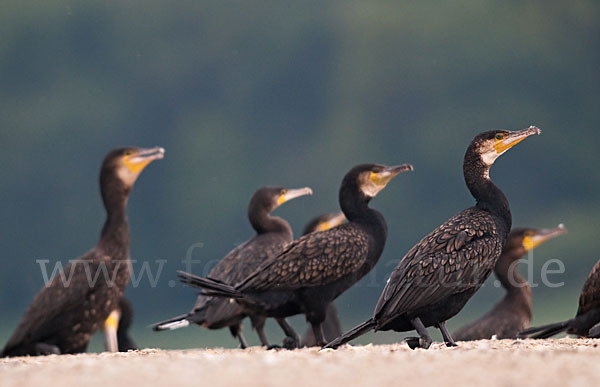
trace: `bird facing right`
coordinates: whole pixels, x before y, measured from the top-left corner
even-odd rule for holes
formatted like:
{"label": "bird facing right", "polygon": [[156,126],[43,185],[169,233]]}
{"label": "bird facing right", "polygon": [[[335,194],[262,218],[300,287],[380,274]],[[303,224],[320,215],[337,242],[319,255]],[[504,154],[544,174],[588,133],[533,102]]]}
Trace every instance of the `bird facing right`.
{"label": "bird facing right", "polygon": [[490,179],[489,170],[497,158],[519,142],[532,135],[542,133],[537,127],[532,126],[520,131],[493,130],[481,133],[474,138],[468,147],[463,162],[463,173],[467,187],[476,201],[476,205],[461,212],[427,235],[405,255],[391,275],[376,306],[373,317],[325,346],[324,348],[335,348],[371,330],[417,331],[419,338],[406,338],[408,345],[413,349],[419,347],[428,349],[432,341],[426,327],[435,326],[440,329],[447,346],[457,346],[444,323],[459,312],[465,304],[487,279],[499,258],[512,224],[512,219],[508,201],[503,193]]}

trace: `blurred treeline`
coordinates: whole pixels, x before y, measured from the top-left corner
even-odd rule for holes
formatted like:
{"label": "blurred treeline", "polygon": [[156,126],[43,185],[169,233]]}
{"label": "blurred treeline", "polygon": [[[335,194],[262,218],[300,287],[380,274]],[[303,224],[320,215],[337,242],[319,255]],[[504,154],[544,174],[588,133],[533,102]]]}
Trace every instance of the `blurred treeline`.
{"label": "blurred treeline", "polygon": [[[191,308],[195,291],[169,284],[191,246],[193,258],[203,262],[192,269],[199,274],[252,233],[245,216],[249,197],[260,185],[311,186],[315,195],[289,203],[277,211],[299,232],[309,217],[338,209],[337,190],[343,174],[357,162],[414,163],[415,172],[398,177],[372,204],[388,218],[389,240],[375,273],[338,300],[344,329],[368,317],[394,263],[425,234],[473,201],[463,183],[461,164],[465,148],[476,132],[496,128],[521,129],[533,123],[543,129],[543,135],[527,140],[499,160],[491,173],[510,199],[515,225],[550,227],[564,221],[570,233],[541,247],[534,253],[533,278],[540,282],[540,269],[546,258],[562,259],[567,271],[549,277],[565,285],[556,289],[540,286],[534,289],[536,323],[574,315],[578,294],[586,275],[598,258],[599,189],[600,3],[596,1],[312,1],[145,1],[4,0],[0,6],[0,169],[1,173],[0,248],[0,344],[4,343],[42,282],[38,259],[67,262],[94,246],[104,217],[97,186],[98,165],[109,148],[122,145],[165,146],[167,158],[150,166],[138,180],[129,205],[135,271],[146,261],[155,273],[159,266],[156,260],[166,260],[155,289],[145,280],[127,291],[136,308],[135,333],[141,346],[237,345],[225,332],[201,332],[198,328],[172,334],[151,334],[145,325]],[[490,308],[502,293],[492,282],[449,324],[454,328]],[[363,340],[397,340],[404,335],[376,335]],[[279,341],[280,331],[270,331],[272,341]]]}

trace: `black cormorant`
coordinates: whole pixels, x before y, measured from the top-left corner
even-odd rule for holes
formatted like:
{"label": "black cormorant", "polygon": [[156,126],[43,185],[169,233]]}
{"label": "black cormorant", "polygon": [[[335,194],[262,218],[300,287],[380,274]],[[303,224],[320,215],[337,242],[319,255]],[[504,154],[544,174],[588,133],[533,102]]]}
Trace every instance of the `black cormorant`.
{"label": "black cormorant", "polygon": [[[303,235],[318,231],[324,231],[337,226],[345,222],[347,220],[342,212],[322,215],[311,220],[305,227],[303,231]],[[335,302],[333,302],[327,307],[325,320],[322,324],[322,328],[325,341],[331,340],[342,334],[340,323]],[[301,340],[301,347],[311,347],[317,345],[311,326],[308,324],[307,328]]]}
{"label": "black cormorant", "polygon": [[560,225],[556,228],[548,229],[518,228],[511,231],[505,244],[500,257],[494,268],[494,272],[500,283],[506,291],[504,298],[489,312],[479,319],[459,329],[452,336],[457,341],[462,341],[490,339],[494,336],[498,339],[512,339],[517,338],[518,334],[525,329],[529,328],[532,315],[532,295],[531,288],[526,279],[519,274],[517,267],[518,261],[530,250],[551,239],[567,232],[564,226]]}
{"label": "black cormorant", "polygon": [[[262,262],[276,256],[283,251],[284,247],[293,240],[292,229],[284,219],[269,215],[279,206],[289,200],[313,193],[309,187],[290,190],[280,187],[263,187],[256,191],[252,197],[248,209],[248,218],[255,231],[256,235],[227,254],[209,273],[209,277],[215,280],[234,284],[238,283],[252,273]],[[261,316],[243,311],[239,304],[225,298],[207,296],[200,294],[191,312],[156,324],[152,327],[156,331],[170,330],[188,326],[191,322],[209,329],[219,329],[228,327],[233,336],[239,339],[242,348],[246,348],[247,344],[242,332],[242,321],[245,317],[249,316],[262,344],[268,347],[269,343],[264,332],[265,319]]]}
{"label": "black cormorant", "polygon": [[463,171],[466,184],[476,201],[476,205],[459,213],[426,236],[405,255],[390,276],[377,304],[372,318],[325,346],[325,348],[335,348],[371,330],[392,330],[402,332],[416,330],[420,337],[405,339],[411,348],[428,348],[432,341],[425,327],[434,326],[439,328],[448,346],[456,346],[444,323],[459,312],[467,301],[483,284],[496,264],[511,227],[511,215],[508,201],[503,193],[490,179],[489,170],[496,159],[514,145],[531,135],[541,133],[537,127],[531,127],[525,130],[513,132],[502,130],[489,131],[477,135],[469,145],[464,158]]}
{"label": "black cormorant", "polygon": [[127,298],[123,297],[119,300],[118,307],[114,309],[104,323],[105,345],[106,352],[126,352],[130,350],[138,350],[137,346],[129,334],[129,329],[133,319],[133,309],[130,302]]}
{"label": "black cormorant", "polygon": [[192,286],[204,288],[206,294],[236,299],[247,310],[266,317],[274,317],[287,335],[283,345],[287,348],[296,348],[300,343],[300,337],[287,322],[286,317],[303,313],[313,329],[318,344],[324,343],[322,327],[328,305],[336,298],[370,271],[378,260],[383,250],[387,235],[387,227],[383,215],[367,205],[397,174],[414,169],[408,164],[391,167],[378,164],[364,164],[353,167],[344,177],[339,193],[339,203],[348,223],[324,231],[311,233],[293,242],[278,256],[266,261],[252,274],[235,286],[179,271],[180,280]]}
{"label": "black cormorant", "polygon": [[594,266],[591,272],[587,277],[580,295],[578,311],[574,318],[565,321],[529,329],[521,333],[519,337],[527,337],[534,334],[531,338],[538,339],[548,338],[565,331],[569,334],[572,334],[581,337],[596,337],[600,333],[595,325],[600,324],[600,260]]}
{"label": "black cormorant", "polygon": [[100,177],[101,194],[107,214],[107,218],[96,246],[91,250],[65,267],[63,271],[54,277],[38,292],[0,356],[9,356],[80,353],[85,351],[91,337],[103,324],[117,304],[130,278],[129,229],[126,213],[127,200],[134,183],[142,171],[151,161],[163,158],[164,148],[141,149],[137,148],[123,148],[111,151],[105,158],[101,168]]}

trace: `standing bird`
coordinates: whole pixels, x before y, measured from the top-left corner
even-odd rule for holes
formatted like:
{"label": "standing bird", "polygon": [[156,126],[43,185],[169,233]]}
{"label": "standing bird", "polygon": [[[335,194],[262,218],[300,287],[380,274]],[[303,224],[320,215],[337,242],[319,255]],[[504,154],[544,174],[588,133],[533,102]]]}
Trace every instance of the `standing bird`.
{"label": "standing bird", "polygon": [[506,294],[502,300],[494,306],[492,310],[479,319],[461,328],[454,333],[453,338],[458,341],[489,339],[495,336],[499,339],[515,339],[520,332],[530,327],[532,312],[532,294],[530,285],[525,278],[520,275],[517,269],[518,261],[530,250],[551,239],[567,232],[562,224],[555,228],[549,229],[517,228],[511,231],[505,244],[500,257],[494,268],[494,272],[500,283],[506,289]]}
{"label": "standing bird", "polygon": [[540,133],[539,129],[533,126],[525,130],[513,132],[502,130],[484,132],[474,138],[467,149],[463,164],[463,171],[467,187],[476,201],[476,205],[461,212],[426,236],[404,256],[389,278],[376,306],[373,317],[327,345],[323,348],[335,348],[371,330],[380,331],[392,330],[400,332],[416,330],[420,337],[405,339],[412,349],[419,347],[428,349],[432,341],[426,328],[433,325],[440,329],[447,347],[456,345],[445,325],[446,321],[458,313],[469,299],[481,286],[489,276],[499,257],[511,227],[512,220],[508,201],[503,193],[490,179],[489,170],[495,160],[513,146],[529,136]]}
{"label": "standing bird", "polygon": [[[303,231],[303,235],[318,231],[324,231],[337,226],[347,221],[342,211],[338,213],[329,213],[315,218],[308,223]],[[336,307],[333,301],[327,308],[325,319],[322,326],[325,341],[331,340],[341,335],[342,334],[341,327]],[[312,329],[309,324],[301,340],[301,347],[311,347],[317,345]]]}
{"label": "standing bird", "polygon": [[38,292],[0,356],[12,356],[58,354],[69,354],[85,352],[91,336],[101,327],[119,301],[131,275],[131,265],[129,249],[130,239],[129,228],[126,212],[127,199],[135,181],[146,166],[154,160],[164,158],[164,148],[141,149],[137,148],[122,148],[109,152],[102,165],[100,175],[101,194],[107,214],[107,218],[96,246],[84,255],[73,261],[54,277]]}
{"label": "standing bird", "polygon": [[529,329],[518,335],[523,338],[535,334],[530,338],[539,339],[545,339],[565,331],[569,334],[572,334],[581,337],[597,337],[600,333],[599,329],[596,325],[600,323],[600,261],[598,261],[592,269],[585,282],[579,298],[579,306],[576,316],[570,320],[542,326]]}
{"label": "standing bird", "polygon": [[129,300],[123,296],[119,301],[117,307],[110,313],[108,318],[104,321],[105,347],[106,351],[111,352],[127,352],[130,350],[138,350],[137,346],[129,334],[129,329],[133,319],[133,309]]}
{"label": "standing bird", "polygon": [[[255,270],[261,263],[276,256],[282,252],[286,244],[290,243],[293,239],[292,229],[284,219],[269,215],[280,205],[295,198],[312,194],[312,190],[308,187],[290,190],[280,187],[262,187],[254,193],[250,201],[248,209],[248,218],[255,231],[256,235],[227,254],[209,273],[209,277],[218,281],[235,284],[243,280]],[[243,311],[240,305],[227,298],[218,298],[199,294],[193,309],[189,313],[155,324],[152,329],[156,331],[172,330],[187,326],[192,322],[208,329],[220,329],[228,327],[232,335],[240,341],[241,348],[246,348],[247,344],[242,332],[242,321],[245,317],[249,316],[262,344],[268,348],[269,344],[264,331],[265,319],[261,316]]]}
{"label": "standing bird", "polygon": [[408,164],[391,167],[378,164],[361,164],[351,169],[344,177],[339,193],[340,206],[349,222],[326,231],[310,233],[293,242],[278,256],[265,261],[255,272],[235,286],[183,272],[178,273],[181,281],[192,286],[204,288],[207,295],[233,298],[249,312],[268,317],[274,317],[286,334],[285,348],[297,348],[301,342],[299,336],[287,322],[286,317],[303,313],[310,324],[318,344],[324,343],[322,327],[328,305],[336,298],[370,271],[377,262],[383,250],[387,235],[387,227],[383,215],[374,209],[369,208],[368,204],[397,174],[414,169]]}

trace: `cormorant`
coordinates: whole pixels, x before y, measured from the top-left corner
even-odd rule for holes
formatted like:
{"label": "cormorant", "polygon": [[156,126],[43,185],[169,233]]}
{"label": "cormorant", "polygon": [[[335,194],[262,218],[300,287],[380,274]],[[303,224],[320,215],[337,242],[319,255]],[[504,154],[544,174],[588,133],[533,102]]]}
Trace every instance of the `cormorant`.
{"label": "cormorant", "polygon": [[[338,213],[329,213],[315,218],[308,223],[303,231],[303,235],[318,231],[324,231],[337,226],[347,221],[342,211]],[[326,311],[326,316],[322,326],[325,341],[331,340],[342,334],[340,323],[335,302],[331,302]],[[305,332],[302,337],[300,347],[311,347],[317,345],[311,326],[308,324]]]}
{"label": "cormorant", "polygon": [[502,300],[494,306],[492,310],[479,319],[461,328],[454,333],[453,338],[458,341],[489,339],[495,336],[499,339],[512,339],[517,338],[518,334],[525,329],[529,328],[532,315],[532,295],[531,288],[526,279],[519,274],[517,267],[519,259],[532,249],[551,239],[567,232],[562,224],[555,228],[549,229],[517,228],[511,231],[505,244],[500,257],[494,268],[494,272],[500,283],[506,290],[506,294]]}
{"label": "cormorant", "polygon": [[138,350],[137,346],[129,334],[129,329],[131,325],[133,317],[133,309],[130,302],[127,298],[123,297],[119,300],[118,307],[114,309],[104,323],[105,343],[106,352],[127,352],[130,350]]}
{"label": "cormorant", "polygon": [[327,345],[323,348],[336,348],[372,329],[376,331],[391,330],[402,332],[416,330],[420,337],[405,339],[412,349],[419,347],[427,349],[432,341],[426,327],[435,326],[440,329],[447,347],[456,345],[445,325],[446,321],[458,313],[469,299],[481,286],[489,276],[499,257],[511,227],[512,220],[508,201],[503,193],[490,179],[489,170],[495,160],[513,146],[529,136],[540,133],[539,129],[532,126],[525,130],[513,132],[502,130],[487,131],[476,136],[467,148],[463,163],[463,171],[466,184],[477,204],[461,212],[427,235],[404,256],[390,276],[376,306],[373,317]]}
{"label": "cormorant", "polygon": [[352,168],[344,177],[339,192],[339,203],[348,223],[327,230],[306,235],[293,242],[278,256],[265,261],[257,270],[235,286],[183,272],[179,272],[180,279],[191,286],[204,288],[205,294],[236,299],[247,311],[267,317],[274,317],[286,334],[285,348],[296,348],[300,343],[300,337],[287,322],[286,317],[303,313],[313,330],[318,344],[324,343],[321,323],[325,320],[326,310],[331,302],[370,271],[378,260],[383,250],[387,235],[387,226],[382,214],[367,205],[397,174],[414,169],[408,164],[391,167],[378,164],[362,164]]}
{"label": "cormorant", "polygon": [[581,337],[598,337],[598,328],[596,325],[600,323],[600,261],[598,261],[592,269],[585,282],[579,298],[579,306],[576,316],[572,319],[556,323],[533,328],[521,332],[520,337],[527,337],[533,334],[538,333],[530,338],[537,339],[545,339],[565,331],[569,334],[572,334]]}
{"label": "cormorant", "polygon": [[101,327],[120,299],[130,278],[129,227],[126,212],[127,199],[134,183],[142,171],[151,161],[163,158],[165,149],[156,147],[151,149],[129,148],[116,149],[108,153],[103,162],[100,174],[101,194],[107,214],[107,218],[101,233],[100,239],[95,247],[65,267],[62,272],[55,276],[38,292],[0,356],[10,356],[81,353],[85,351],[91,337],[97,329]]}
{"label": "cormorant", "polygon": [[[276,256],[283,251],[285,245],[293,240],[292,229],[284,219],[270,215],[275,209],[285,202],[298,197],[312,194],[310,187],[290,190],[280,187],[262,187],[254,193],[250,201],[248,209],[248,218],[255,231],[256,235],[227,254],[209,273],[209,277],[215,280],[234,284],[238,283],[254,271],[262,262]],[[264,332],[265,319],[261,316],[243,311],[239,304],[225,298],[212,297],[200,294],[197,299],[193,309],[187,314],[158,323],[153,326],[154,331],[170,330],[188,326],[191,322],[209,329],[219,329],[228,327],[232,335],[240,341],[241,348],[246,348],[247,344],[242,332],[242,321],[245,317],[249,316],[262,344],[268,347],[269,343]]]}

